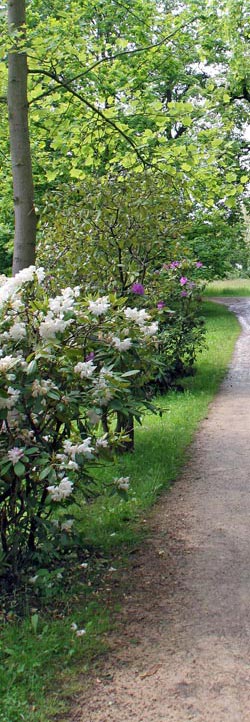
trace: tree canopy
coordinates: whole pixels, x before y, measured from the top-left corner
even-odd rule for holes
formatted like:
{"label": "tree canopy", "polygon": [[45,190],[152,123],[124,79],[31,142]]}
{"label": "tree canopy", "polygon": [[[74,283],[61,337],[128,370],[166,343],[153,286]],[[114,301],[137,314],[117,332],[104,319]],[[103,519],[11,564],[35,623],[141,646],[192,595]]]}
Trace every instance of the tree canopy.
{"label": "tree canopy", "polygon": [[[27,54],[30,139],[37,213],[41,216],[39,230],[40,238],[46,238],[43,210],[55,200],[54,217],[56,224],[58,197],[63,197],[67,208],[72,194],[86,195],[88,206],[90,187],[96,208],[102,184],[107,189],[120,183],[135,186],[138,176],[138,195],[148,181],[157,188],[156,195],[167,202],[172,225],[184,212],[191,222],[198,212],[199,219],[214,210],[227,220],[245,196],[245,190],[248,179],[246,154],[247,142],[245,135],[249,105],[249,11],[247,1],[225,0],[221,3],[188,1],[184,3],[168,2],[159,3],[155,0],[104,0],[98,3],[70,0],[62,7],[58,1],[31,0],[26,3],[26,33],[15,31],[15,52],[18,59]],[[3,242],[11,242],[13,235],[13,216],[6,99],[8,57],[13,46],[13,36],[8,29],[5,13],[1,12],[3,60],[1,67],[1,180],[4,193],[1,221]],[[163,216],[160,202],[158,216]],[[176,199],[181,210],[177,212]],[[148,219],[152,209],[149,203]]]}

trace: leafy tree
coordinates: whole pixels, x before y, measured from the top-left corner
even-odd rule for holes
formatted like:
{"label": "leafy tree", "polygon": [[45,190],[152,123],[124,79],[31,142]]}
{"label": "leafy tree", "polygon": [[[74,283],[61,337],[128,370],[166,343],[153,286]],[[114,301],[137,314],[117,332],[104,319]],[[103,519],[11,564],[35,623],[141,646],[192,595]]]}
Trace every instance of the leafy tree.
{"label": "leafy tree", "polygon": [[15,234],[13,264],[13,273],[33,263],[35,259],[36,218],[34,206],[34,195],[28,122],[27,74],[28,76],[27,56],[23,46],[25,42],[25,0],[8,0],[8,22],[10,34],[13,38],[13,43],[8,52],[8,106],[11,155],[15,214]]}
{"label": "leafy tree", "polygon": [[[158,4],[155,0],[135,0],[131,3],[103,0],[97,7],[93,0],[85,6],[75,0],[70,0],[63,10],[55,0],[51,3],[31,0],[27,4],[27,36],[24,49],[28,56],[29,104],[32,151],[37,206],[42,206],[46,185],[52,192],[68,183],[80,184],[91,176],[105,179],[123,175],[127,171],[140,174],[148,167],[174,181],[179,193],[188,186],[190,199],[210,208],[222,198],[233,209],[244,191],[245,175],[240,171],[242,140],[237,133],[242,133],[243,106],[232,86],[233,64],[241,53],[236,39],[241,16],[234,3],[229,4],[232,11],[228,16],[228,3],[224,2],[219,13],[215,3],[187,2],[178,6],[171,2]],[[244,91],[246,76],[237,60],[239,81],[237,87],[238,96],[244,94],[243,103],[248,91]],[[233,37],[233,53],[229,56],[229,47]],[[1,146],[7,154],[6,143],[2,137]],[[241,6],[246,20],[246,5],[242,1]],[[7,37],[5,48],[11,47]]]}

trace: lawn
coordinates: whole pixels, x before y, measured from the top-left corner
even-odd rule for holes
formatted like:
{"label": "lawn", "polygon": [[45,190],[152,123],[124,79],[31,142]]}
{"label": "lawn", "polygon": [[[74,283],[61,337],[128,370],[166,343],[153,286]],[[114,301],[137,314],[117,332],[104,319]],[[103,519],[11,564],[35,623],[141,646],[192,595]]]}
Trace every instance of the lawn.
{"label": "lawn", "polygon": [[[39,571],[38,580],[27,582],[20,595],[10,601],[3,598],[0,673],[0,722],[51,722],[55,713],[62,713],[62,721],[67,719],[67,706],[82,684],[82,674],[87,673],[89,666],[107,647],[109,631],[113,624],[113,609],[106,610],[100,591],[103,575],[111,567],[119,568],[129,556],[131,546],[138,544],[145,530],[142,519],[161,491],[173,483],[185,461],[187,450],[199,422],[207,413],[208,406],[226,372],[239,330],[238,321],[225,307],[207,302],[203,304],[207,328],[206,346],[198,356],[196,374],[182,380],[183,391],[173,391],[156,401],[162,410],[162,417],[147,413],[142,426],[136,429],[136,451],[119,458],[115,465],[103,470],[104,477],[129,476],[132,484],[127,500],[104,496],[90,506],[83,506],[78,513],[78,522],[82,536],[84,566],[72,555],[70,572],[63,567],[50,573],[45,569]],[[79,637],[71,627],[72,623],[78,624],[78,628],[87,632]]]}
{"label": "lawn", "polygon": [[222,280],[214,281],[209,283],[206,288],[205,296],[250,296],[250,278],[246,279],[242,279]]}

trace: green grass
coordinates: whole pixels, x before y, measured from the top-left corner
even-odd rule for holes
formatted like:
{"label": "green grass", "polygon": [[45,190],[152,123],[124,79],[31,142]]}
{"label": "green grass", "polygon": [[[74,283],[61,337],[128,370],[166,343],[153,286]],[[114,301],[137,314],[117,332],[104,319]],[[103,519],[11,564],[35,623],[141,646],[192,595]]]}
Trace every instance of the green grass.
{"label": "green grass", "polygon": [[208,284],[205,291],[205,296],[250,296],[250,278],[246,279],[234,279],[222,280],[214,281]]}
{"label": "green grass", "polygon": [[[113,610],[107,609],[101,592],[102,580],[102,570],[107,570],[111,565],[117,568],[124,563],[132,544],[138,544],[142,534],[142,516],[147,508],[151,506],[162,489],[166,489],[176,478],[185,461],[187,449],[199,422],[207,414],[207,407],[226,371],[239,330],[238,323],[225,307],[205,302],[204,307],[207,323],[207,347],[198,358],[196,375],[183,380],[184,392],[173,392],[158,400],[163,412],[162,418],[149,414],[145,418],[143,426],[136,429],[136,450],[134,454],[122,456],[114,467],[109,467],[104,473],[107,479],[117,476],[131,476],[131,488],[127,502],[121,499],[104,497],[90,507],[84,507],[79,520],[83,537],[83,546],[95,549],[96,554],[87,571],[76,567],[76,562],[72,559],[72,576],[66,589],[62,589],[61,600],[57,598],[50,600],[48,587],[48,595],[42,603],[34,593],[32,599],[26,594],[26,613],[23,621],[16,618],[14,605],[11,613],[2,615],[4,620],[1,637],[0,688],[0,722],[50,722],[56,712],[63,722],[67,719],[66,709],[71,697],[80,691],[83,681],[82,675],[87,672],[90,661],[102,654],[108,642],[109,630],[113,623]],[[73,621],[87,630],[85,636],[79,638],[69,629]]]}

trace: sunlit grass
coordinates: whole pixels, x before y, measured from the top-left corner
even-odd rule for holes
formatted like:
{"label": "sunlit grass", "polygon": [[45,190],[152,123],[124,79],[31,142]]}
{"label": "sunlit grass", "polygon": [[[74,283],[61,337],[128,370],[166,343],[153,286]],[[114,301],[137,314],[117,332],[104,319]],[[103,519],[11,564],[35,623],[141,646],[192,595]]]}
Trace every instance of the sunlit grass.
{"label": "sunlit grass", "polygon": [[[173,392],[157,400],[163,411],[162,418],[149,414],[144,418],[143,426],[136,429],[136,449],[134,453],[120,457],[115,466],[111,466],[103,471],[104,478],[109,481],[118,476],[130,476],[131,486],[127,502],[113,497],[104,496],[89,507],[85,506],[78,515],[83,547],[96,551],[96,560],[91,572],[91,561],[87,571],[80,569],[72,559],[72,577],[66,590],[62,581],[60,598],[43,602],[34,594],[32,600],[27,597],[25,620],[16,620],[15,615],[7,617],[2,629],[0,672],[0,722],[50,722],[55,714],[62,714],[59,720],[67,721],[66,709],[72,695],[79,692],[83,681],[78,678],[87,671],[90,660],[103,652],[113,616],[107,610],[98,586],[103,570],[112,565],[118,568],[131,545],[138,544],[141,536],[141,518],[163,489],[173,483],[185,461],[188,446],[201,419],[206,415],[208,406],[226,371],[239,330],[238,322],[225,307],[205,302],[204,309],[207,325],[207,346],[198,357],[196,374],[182,381],[184,392]],[[80,628],[85,627],[86,633],[83,637],[77,638],[71,627],[73,620]]]}
{"label": "sunlit grass", "polygon": [[205,296],[250,296],[250,278],[247,279],[230,279],[214,281],[208,284],[205,291]]}

